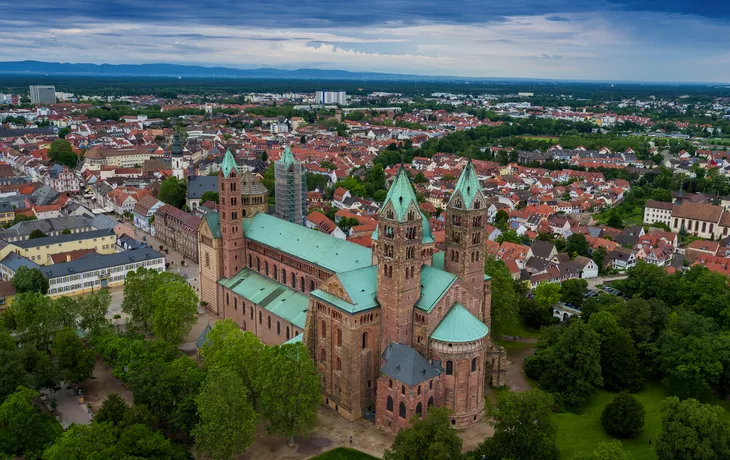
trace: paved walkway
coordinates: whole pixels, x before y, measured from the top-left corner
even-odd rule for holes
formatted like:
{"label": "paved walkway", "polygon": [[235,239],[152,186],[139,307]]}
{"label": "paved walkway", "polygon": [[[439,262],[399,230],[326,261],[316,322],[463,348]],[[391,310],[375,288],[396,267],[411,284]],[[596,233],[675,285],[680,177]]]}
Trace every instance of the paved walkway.
{"label": "paved walkway", "polygon": [[66,429],[72,424],[90,424],[92,419],[91,411],[87,408],[86,404],[80,404],[78,394],[72,389],[64,389],[54,392],[45,389],[41,394],[46,396],[46,402],[50,409],[50,401],[55,399],[57,404],[57,410],[62,426]]}
{"label": "paved walkway", "polygon": [[620,274],[622,275],[601,276],[587,280],[589,289],[593,289],[600,284],[604,284],[609,281],[621,280],[627,278],[627,274]]}
{"label": "paved walkway", "polygon": [[524,360],[535,353],[535,346],[523,349],[511,351],[507,352],[508,361],[507,364],[506,385],[511,391],[518,392],[522,392],[527,391],[533,388],[524,373]]}

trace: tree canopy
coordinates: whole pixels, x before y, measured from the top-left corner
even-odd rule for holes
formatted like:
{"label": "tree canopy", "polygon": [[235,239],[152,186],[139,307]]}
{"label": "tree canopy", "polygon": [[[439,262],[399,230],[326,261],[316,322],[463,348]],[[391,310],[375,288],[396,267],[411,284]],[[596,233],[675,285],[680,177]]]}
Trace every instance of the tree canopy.
{"label": "tree canopy", "polygon": [[38,268],[29,268],[21,265],[16,271],[11,281],[15,289],[17,294],[29,292],[38,292],[42,294],[47,294],[49,287],[49,281]]}
{"label": "tree canopy", "polygon": [[462,441],[454,429],[450,426],[448,409],[431,407],[424,418],[414,418],[411,425],[399,431],[391,447],[384,452],[383,460],[409,460],[413,459],[432,460],[448,460],[460,458],[461,453]]}
{"label": "tree canopy", "polygon": [[178,177],[171,176],[163,181],[160,187],[159,195],[159,199],[163,202],[181,210],[186,203],[186,195],[187,187],[186,182],[177,178]]}

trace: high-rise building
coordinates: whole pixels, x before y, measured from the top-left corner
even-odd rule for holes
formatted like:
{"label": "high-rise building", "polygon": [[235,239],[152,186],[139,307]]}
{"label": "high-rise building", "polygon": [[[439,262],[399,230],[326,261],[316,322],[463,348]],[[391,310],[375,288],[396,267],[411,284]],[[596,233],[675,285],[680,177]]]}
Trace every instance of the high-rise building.
{"label": "high-rise building", "polygon": [[306,178],[305,171],[300,162],[296,161],[289,147],[287,147],[284,152],[280,160],[275,162],[275,215],[280,218],[304,226],[306,210]]}
{"label": "high-rise building", "polygon": [[29,88],[30,98],[32,104],[56,104],[56,95],[55,86],[31,85]]}
{"label": "high-rise building", "polygon": [[316,91],[315,96],[315,104],[334,104],[345,105],[346,101],[346,91]]}

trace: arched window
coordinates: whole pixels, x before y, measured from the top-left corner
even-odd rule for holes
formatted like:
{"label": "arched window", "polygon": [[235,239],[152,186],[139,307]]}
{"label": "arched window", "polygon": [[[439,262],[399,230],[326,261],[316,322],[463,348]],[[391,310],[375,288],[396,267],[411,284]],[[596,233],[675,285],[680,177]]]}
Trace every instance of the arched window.
{"label": "arched window", "polygon": [[277,331],[277,335],[280,335],[281,330],[280,325],[280,321],[277,321],[276,326]]}
{"label": "arched window", "polygon": [[262,313],[263,312],[259,311],[259,324],[262,324]]}
{"label": "arched window", "polygon": [[320,351],[320,361],[325,362],[326,360],[326,352],[324,348],[321,348]]}
{"label": "arched window", "polygon": [[477,358],[473,358],[471,364],[471,371],[473,372],[477,371],[478,364],[477,362]]}
{"label": "arched window", "polygon": [[400,417],[405,419],[406,417],[406,407],[404,403],[402,401],[399,405],[399,415]]}
{"label": "arched window", "polygon": [[230,305],[229,293],[227,291],[226,294],[226,305]]}
{"label": "arched window", "polygon": [[367,332],[363,332],[362,337],[362,349],[366,349],[368,345],[368,336]]}
{"label": "arched window", "polygon": [[429,383],[429,389],[432,390],[433,388],[433,380],[430,380]]}
{"label": "arched window", "polygon": [[257,262],[256,266],[257,264],[256,270],[260,272],[261,270],[260,258],[257,257]]}
{"label": "arched window", "polygon": [[290,338],[290,329],[288,325],[286,328],[286,340],[288,341]]}
{"label": "arched window", "polygon": [[321,336],[322,338],[326,338],[326,323],[323,319],[321,322]]}
{"label": "arched window", "polygon": [[252,261],[252,257],[249,253],[248,260],[249,268],[252,268],[253,266]]}
{"label": "arched window", "polygon": [[342,370],[341,369],[341,361],[340,357],[337,357],[336,360],[336,365],[335,369],[338,371]]}
{"label": "arched window", "polygon": [[270,331],[271,329],[271,318],[270,314],[267,318],[267,326]]}
{"label": "arched window", "polygon": [[268,276],[269,276],[269,266],[268,261],[265,261],[265,275]]}
{"label": "arched window", "polygon": [[393,410],[393,401],[392,397],[388,396],[387,401],[386,409],[390,412],[394,411]]}
{"label": "arched window", "polygon": [[282,268],[282,283],[285,284],[287,283],[287,275],[286,270]]}
{"label": "arched window", "polygon": [[419,402],[416,407],[416,413],[419,418],[422,414],[422,403]]}
{"label": "arched window", "polygon": [[336,332],[336,342],[337,346],[342,346],[342,330],[338,328]]}
{"label": "arched window", "polygon": [[421,393],[422,389],[421,390],[421,385],[419,385],[417,391],[417,393],[420,397]]}
{"label": "arched window", "polygon": [[237,299],[238,298],[234,297],[234,310],[237,310]]}
{"label": "arched window", "polygon": [[389,388],[392,388],[392,379],[389,379]]}
{"label": "arched window", "polygon": [[447,361],[446,364],[446,375],[453,375],[453,365],[452,361]]}
{"label": "arched window", "polygon": [[296,289],[297,285],[297,281],[295,273],[292,273],[291,280],[292,288]]}
{"label": "arched window", "polygon": [[433,398],[434,397],[430,397],[427,404],[427,407],[432,407],[434,405]]}
{"label": "arched window", "polygon": [[278,281],[278,268],[275,264],[273,267],[273,275],[274,279]]}
{"label": "arched window", "polygon": [[310,280],[310,286],[309,288],[310,292],[314,290],[315,290],[315,284],[313,280]]}
{"label": "arched window", "polygon": [[401,394],[404,395],[405,395],[405,387],[403,384],[401,387]]}
{"label": "arched window", "polygon": [[305,281],[304,277],[301,277],[300,280],[300,288],[302,292],[305,292]]}

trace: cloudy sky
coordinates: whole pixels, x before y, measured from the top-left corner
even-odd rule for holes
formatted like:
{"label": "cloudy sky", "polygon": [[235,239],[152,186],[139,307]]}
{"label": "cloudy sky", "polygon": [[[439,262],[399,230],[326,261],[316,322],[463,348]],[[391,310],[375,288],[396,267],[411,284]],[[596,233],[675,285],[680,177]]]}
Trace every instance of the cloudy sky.
{"label": "cloudy sky", "polygon": [[567,79],[697,82],[730,82],[730,0],[357,0],[267,0],[143,0],[0,0],[0,61],[33,59],[46,61],[106,63],[173,63],[244,68],[273,67],[286,69],[311,68],[484,77],[529,77]]}

